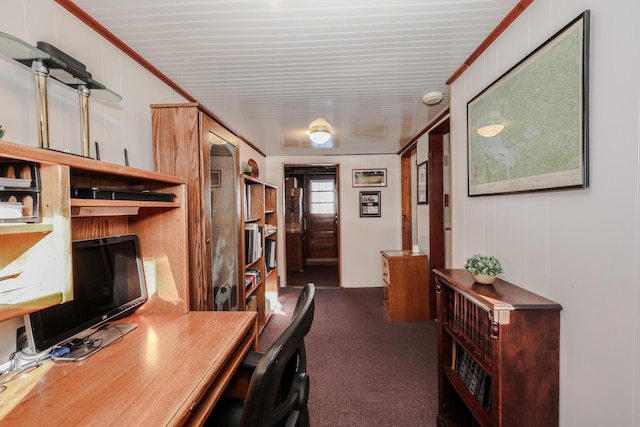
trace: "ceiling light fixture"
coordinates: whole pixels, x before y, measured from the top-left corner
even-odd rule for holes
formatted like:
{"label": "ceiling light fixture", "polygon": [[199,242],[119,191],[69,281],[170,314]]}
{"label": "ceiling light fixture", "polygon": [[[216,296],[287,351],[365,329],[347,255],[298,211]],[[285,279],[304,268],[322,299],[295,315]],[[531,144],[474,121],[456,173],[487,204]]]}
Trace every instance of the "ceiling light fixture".
{"label": "ceiling light fixture", "polygon": [[435,105],[441,102],[443,98],[443,93],[439,91],[432,91],[428,92],[423,96],[422,101],[425,105]]}
{"label": "ceiling light fixture", "polygon": [[329,123],[325,119],[319,118],[312,122],[309,126],[309,137],[312,142],[316,144],[323,144],[327,142],[331,137],[331,128]]}

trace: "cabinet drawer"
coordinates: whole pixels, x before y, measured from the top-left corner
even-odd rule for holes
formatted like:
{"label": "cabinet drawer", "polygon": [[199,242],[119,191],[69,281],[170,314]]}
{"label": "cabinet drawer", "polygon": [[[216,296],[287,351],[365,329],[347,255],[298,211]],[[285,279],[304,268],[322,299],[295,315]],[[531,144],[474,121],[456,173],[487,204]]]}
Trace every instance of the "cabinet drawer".
{"label": "cabinet drawer", "polygon": [[389,260],[384,256],[382,256],[382,273],[383,281],[390,285],[391,282],[389,270]]}

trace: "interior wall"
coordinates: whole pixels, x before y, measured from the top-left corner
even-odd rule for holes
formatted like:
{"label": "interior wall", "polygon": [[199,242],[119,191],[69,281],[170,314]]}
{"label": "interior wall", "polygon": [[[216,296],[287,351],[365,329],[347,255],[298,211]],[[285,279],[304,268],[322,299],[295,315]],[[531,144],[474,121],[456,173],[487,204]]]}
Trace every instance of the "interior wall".
{"label": "interior wall", "polygon": [[[95,79],[121,95],[123,99],[122,104],[110,105],[90,100],[90,139],[100,143],[101,160],[124,165],[124,147],[128,152],[130,166],[153,170],[153,161],[151,141],[151,114],[149,105],[153,103],[186,102],[182,97],[51,0],[14,0],[2,4],[2,31],[35,45],[39,40],[50,43],[84,63]],[[38,146],[36,126],[35,95],[33,76],[29,69],[1,55],[0,63],[0,123],[6,132],[3,140],[31,146]],[[80,130],[79,105],[76,92],[50,79],[48,85],[49,111],[49,124],[51,147],[58,150],[68,149],[75,154],[80,154]],[[16,329],[23,324],[22,318],[0,323],[0,366],[15,349]],[[92,143],[91,156],[95,155]]]}
{"label": "interior wall", "polygon": [[[15,0],[2,5],[2,31],[21,39],[35,46],[38,41],[48,42],[85,64],[93,78],[123,96],[121,104],[110,104],[92,100],[89,107],[90,126],[91,156],[95,156],[93,142],[99,142],[101,160],[124,165],[124,149],[127,148],[130,166],[153,170],[151,142],[151,116],[149,105],[153,103],[184,102],[183,98],[52,0]],[[32,146],[38,146],[36,123],[34,78],[29,69],[2,55],[0,59],[0,91],[3,101],[0,105],[0,123],[6,132],[3,139]],[[49,109],[49,125],[51,148],[80,154],[80,122],[78,97],[75,91],[49,78],[48,87]]]}
{"label": "interior wall", "polygon": [[[278,212],[284,212],[284,197],[282,191],[284,187],[284,164],[339,164],[338,188],[339,192],[340,232],[340,245],[341,281],[342,287],[382,287],[381,250],[400,249],[402,244],[401,235],[401,206],[400,157],[394,154],[388,155],[343,156],[270,156],[266,158],[267,180],[279,187]],[[352,187],[352,169],[387,168],[387,187]],[[359,218],[359,191],[381,191],[381,218]],[[281,275],[281,285],[286,286],[285,262],[284,245],[278,247],[279,270]],[[278,241],[285,242],[284,216],[279,214]]]}
{"label": "interior wall", "polygon": [[[640,63],[640,51],[637,46],[640,35],[637,17],[640,13],[640,3],[635,0],[536,0],[478,60],[452,85],[451,124],[453,219],[453,267],[462,268],[466,258],[475,253],[494,254],[503,262],[505,279],[560,303],[564,307],[561,313],[560,424],[566,426],[640,425],[640,372],[638,368],[640,335],[639,233],[640,217],[638,206],[640,191],[639,143],[640,83],[637,74]],[[466,103],[498,77],[585,9],[591,9],[590,156],[590,188],[585,190],[467,198],[466,147]]]}

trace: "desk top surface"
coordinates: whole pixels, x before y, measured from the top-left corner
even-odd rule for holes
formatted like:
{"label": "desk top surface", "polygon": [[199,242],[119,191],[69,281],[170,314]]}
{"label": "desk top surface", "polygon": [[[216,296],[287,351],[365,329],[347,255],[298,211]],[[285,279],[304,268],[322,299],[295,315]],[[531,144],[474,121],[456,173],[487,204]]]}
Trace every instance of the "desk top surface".
{"label": "desk top surface", "polygon": [[249,312],[191,312],[185,315],[143,314],[130,316],[123,321],[138,323],[138,327],[129,333],[121,340],[82,361],[61,364],[50,362],[7,384],[7,390],[0,394],[0,424],[14,422],[18,425],[135,425],[172,425],[180,422],[224,368],[227,361],[244,338],[255,331],[256,314]]}

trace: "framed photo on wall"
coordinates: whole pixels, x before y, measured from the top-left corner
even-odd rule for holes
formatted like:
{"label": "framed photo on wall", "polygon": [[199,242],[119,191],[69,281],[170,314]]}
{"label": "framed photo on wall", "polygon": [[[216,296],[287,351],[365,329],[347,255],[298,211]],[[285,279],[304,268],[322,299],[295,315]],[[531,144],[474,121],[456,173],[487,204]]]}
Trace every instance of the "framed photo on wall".
{"label": "framed photo on wall", "polygon": [[417,165],[417,204],[428,204],[428,161],[425,161]]}
{"label": "framed photo on wall", "polygon": [[360,191],[359,203],[360,217],[381,217],[381,191]]}
{"label": "framed photo on wall", "polygon": [[216,188],[222,187],[221,186],[221,171],[219,170],[212,170],[210,174],[211,183],[211,187]]}
{"label": "framed photo on wall", "polygon": [[352,184],[353,187],[387,187],[387,171],[386,167],[381,169],[353,169]]}
{"label": "framed photo on wall", "polygon": [[588,10],[577,17],[467,103],[468,151],[468,195],[473,196],[584,188],[588,188],[588,139],[589,51],[590,15]]}

